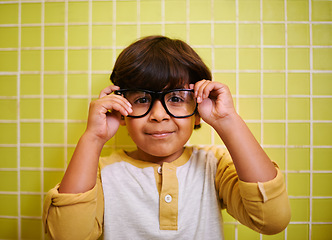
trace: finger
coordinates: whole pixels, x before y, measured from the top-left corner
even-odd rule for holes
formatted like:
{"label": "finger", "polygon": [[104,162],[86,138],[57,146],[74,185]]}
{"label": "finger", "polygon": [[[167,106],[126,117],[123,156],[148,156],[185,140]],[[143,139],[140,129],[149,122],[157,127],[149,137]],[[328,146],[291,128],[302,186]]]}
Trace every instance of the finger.
{"label": "finger", "polygon": [[205,99],[209,97],[211,90],[213,90],[214,86],[215,85],[211,82],[209,81],[206,81],[201,88],[202,99],[204,100]]}
{"label": "finger", "polygon": [[205,99],[212,96],[211,95],[211,93],[213,98],[215,92],[214,91],[215,89],[216,91],[219,85],[219,88],[222,88],[222,84],[213,82],[211,82],[207,84],[203,90],[203,99]]}
{"label": "finger", "polygon": [[99,112],[104,114],[108,112],[117,111],[121,112],[123,115],[127,115],[132,112],[132,108],[128,105],[127,100],[122,97],[117,95],[112,94],[96,100],[91,103],[91,110],[95,112]]}
{"label": "finger", "polygon": [[203,85],[206,80],[202,80],[200,81],[195,83],[194,88],[195,97],[198,98],[199,92],[200,87]]}
{"label": "finger", "polygon": [[124,97],[121,95],[114,94],[110,95],[107,95],[102,98],[109,99],[117,99],[124,102],[129,108],[132,108],[132,106],[130,102]]}
{"label": "finger", "polygon": [[112,107],[112,108],[109,112],[112,114],[119,112],[120,114],[124,116],[128,116],[130,112],[130,110],[124,108],[122,105],[118,104],[114,104]]}
{"label": "finger", "polygon": [[121,114],[126,116],[132,112],[132,108],[129,102],[124,98],[120,96],[116,95],[112,95],[112,97],[108,98],[103,98],[104,103],[103,104],[105,108],[110,111],[114,111],[113,110],[121,112]]}
{"label": "finger", "polygon": [[208,95],[206,97],[206,93],[204,96],[204,92],[206,88],[211,82],[212,81],[203,80],[205,81],[202,81],[199,85],[198,89],[197,90],[197,102],[199,103],[203,101]]}
{"label": "finger", "polygon": [[114,101],[112,104],[108,103],[105,103],[103,106],[105,110],[105,113],[108,114],[108,113],[115,114],[118,112],[122,115],[127,116],[129,113],[131,111],[123,107],[124,106],[120,104],[122,103],[116,103],[118,102],[114,103]]}
{"label": "finger", "polygon": [[102,90],[101,91],[99,97],[100,98],[104,97],[105,96],[110,94],[116,90],[118,90],[121,88],[119,87],[114,85],[110,85]]}
{"label": "finger", "polygon": [[198,91],[200,87],[205,81],[206,80],[201,80],[197,82],[196,82],[194,86],[195,97],[197,97],[198,93]]}

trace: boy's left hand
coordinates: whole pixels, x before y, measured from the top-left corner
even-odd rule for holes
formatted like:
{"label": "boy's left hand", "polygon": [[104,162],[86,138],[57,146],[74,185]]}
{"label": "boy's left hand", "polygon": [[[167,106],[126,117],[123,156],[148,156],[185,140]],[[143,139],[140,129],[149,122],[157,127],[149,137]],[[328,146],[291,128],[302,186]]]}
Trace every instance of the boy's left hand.
{"label": "boy's left hand", "polygon": [[202,119],[207,123],[212,126],[216,123],[216,121],[222,120],[231,115],[236,114],[231,94],[229,88],[225,85],[221,83],[208,80],[201,80],[194,85],[195,97],[196,95],[198,106],[198,111]]}

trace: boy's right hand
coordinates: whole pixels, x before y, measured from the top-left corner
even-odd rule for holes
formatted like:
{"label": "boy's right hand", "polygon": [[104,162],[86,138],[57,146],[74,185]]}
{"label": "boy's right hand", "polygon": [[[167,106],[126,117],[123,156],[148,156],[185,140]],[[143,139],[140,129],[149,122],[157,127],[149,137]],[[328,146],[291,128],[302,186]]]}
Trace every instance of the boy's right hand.
{"label": "boy's right hand", "polygon": [[96,140],[101,141],[103,145],[111,138],[115,135],[119,127],[121,119],[121,115],[126,116],[132,112],[131,106],[129,102],[123,97],[112,93],[116,90],[121,89],[117,86],[111,85],[101,91],[99,98],[95,100],[90,103],[87,127],[85,134],[89,135]]}

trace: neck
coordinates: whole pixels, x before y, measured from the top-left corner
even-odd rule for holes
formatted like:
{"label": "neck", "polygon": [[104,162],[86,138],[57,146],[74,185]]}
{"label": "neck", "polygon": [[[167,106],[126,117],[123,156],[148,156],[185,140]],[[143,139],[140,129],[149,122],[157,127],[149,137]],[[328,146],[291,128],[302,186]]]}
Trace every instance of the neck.
{"label": "neck", "polygon": [[138,148],[137,150],[130,152],[127,153],[129,156],[135,159],[139,160],[153,163],[161,165],[165,162],[167,162],[169,163],[174,161],[179,158],[182,154],[184,150],[184,148],[183,148],[179,151],[167,156],[157,156],[151,155],[145,152]]}

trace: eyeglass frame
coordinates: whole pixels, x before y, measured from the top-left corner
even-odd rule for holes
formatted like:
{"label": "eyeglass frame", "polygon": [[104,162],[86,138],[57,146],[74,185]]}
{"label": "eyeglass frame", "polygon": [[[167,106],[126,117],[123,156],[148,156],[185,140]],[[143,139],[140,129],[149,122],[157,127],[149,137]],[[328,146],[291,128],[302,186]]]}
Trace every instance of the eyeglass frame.
{"label": "eyeglass frame", "polygon": [[161,102],[163,107],[168,115],[175,118],[186,118],[194,115],[197,111],[198,104],[195,98],[194,99],[196,103],[195,109],[194,110],[192,114],[183,116],[176,116],[171,113],[170,112],[167,107],[164,98],[166,94],[177,91],[185,91],[194,92],[194,90],[192,89],[174,89],[166,91],[157,92],[148,90],[140,89],[119,89],[121,90],[116,90],[113,92],[117,95],[123,95],[124,92],[130,91],[134,91],[139,92],[139,91],[147,93],[151,95],[152,99],[151,98],[151,103],[146,113],[138,116],[127,115],[128,117],[135,118],[141,118],[146,116],[151,110],[153,106],[156,99],[157,99]]}

